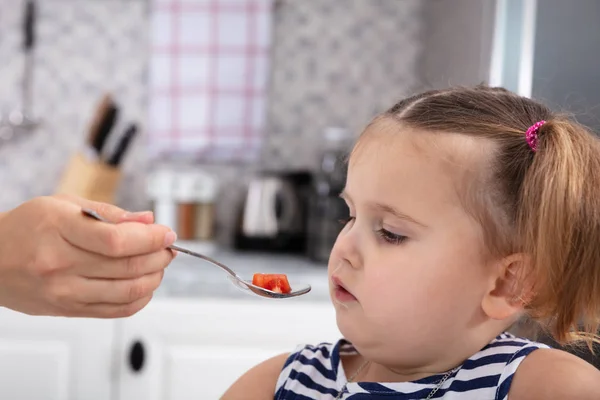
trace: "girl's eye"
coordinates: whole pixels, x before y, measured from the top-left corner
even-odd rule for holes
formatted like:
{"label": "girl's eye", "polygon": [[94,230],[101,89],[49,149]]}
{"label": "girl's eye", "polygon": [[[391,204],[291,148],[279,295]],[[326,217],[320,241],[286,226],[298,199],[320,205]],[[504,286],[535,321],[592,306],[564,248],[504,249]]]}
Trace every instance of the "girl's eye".
{"label": "girl's eye", "polygon": [[388,243],[395,245],[398,245],[404,242],[407,238],[406,236],[395,234],[386,230],[382,228],[378,230],[377,229],[377,234],[384,240]]}

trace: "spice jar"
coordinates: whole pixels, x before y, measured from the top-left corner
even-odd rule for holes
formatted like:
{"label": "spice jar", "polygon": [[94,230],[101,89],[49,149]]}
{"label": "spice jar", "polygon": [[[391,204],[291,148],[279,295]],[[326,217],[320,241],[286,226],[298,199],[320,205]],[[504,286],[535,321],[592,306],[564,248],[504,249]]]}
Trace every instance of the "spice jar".
{"label": "spice jar", "polygon": [[176,180],[175,198],[177,203],[177,218],[176,231],[179,238],[183,240],[197,240],[208,241],[213,239],[214,235],[214,218],[216,191],[216,180],[208,174],[198,171],[180,173]]}

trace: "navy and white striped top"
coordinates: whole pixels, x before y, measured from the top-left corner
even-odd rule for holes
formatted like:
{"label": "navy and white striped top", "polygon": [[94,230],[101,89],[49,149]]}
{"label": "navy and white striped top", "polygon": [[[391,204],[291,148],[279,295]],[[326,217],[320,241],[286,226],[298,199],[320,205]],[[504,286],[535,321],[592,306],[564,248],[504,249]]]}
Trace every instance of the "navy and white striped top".
{"label": "navy and white striped top", "polygon": [[[506,400],[514,374],[520,364],[528,354],[539,348],[549,348],[543,344],[516,337],[508,333],[502,333],[480,351],[465,361],[460,368],[449,377],[432,398],[448,400]],[[280,374],[276,387],[275,400],[300,400],[317,399],[330,400],[335,399],[347,379],[340,361],[340,355],[356,354],[354,347],[348,342],[342,339],[335,344],[323,343],[317,346],[299,346],[288,358]],[[352,382],[348,384],[342,400],[370,400],[379,399],[414,400],[425,399],[439,383],[444,374],[440,374],[411,382],[389,383],[368,383]]]}

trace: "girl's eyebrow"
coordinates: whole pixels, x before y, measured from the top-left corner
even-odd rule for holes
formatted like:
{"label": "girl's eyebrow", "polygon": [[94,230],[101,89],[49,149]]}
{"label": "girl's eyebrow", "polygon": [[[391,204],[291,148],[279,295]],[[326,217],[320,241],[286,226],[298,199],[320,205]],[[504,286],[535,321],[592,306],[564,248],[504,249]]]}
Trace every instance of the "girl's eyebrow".
{"label": "girl's eyebrow", "polygon": [[[424,228],[427,228],[428,226],[401,212],[389,205],[382,203],[376,202],[378,203],[372,203],[368,206],[381,212],[388,213],[397,218],[415,224]],[[339,195],[342,199],[352,202],[349,195],[345,188]]]}
{"label": "girl's eyebrow", "polygon": [[389,205],[381,203],[375,203],[371,205],[373,208],[385,213],[388,213],[399,219],[407,221],[407,222],[415,224],[424,228],[427,228],[427,225],[424,224],[405,214],[397,210],[393,207]]}

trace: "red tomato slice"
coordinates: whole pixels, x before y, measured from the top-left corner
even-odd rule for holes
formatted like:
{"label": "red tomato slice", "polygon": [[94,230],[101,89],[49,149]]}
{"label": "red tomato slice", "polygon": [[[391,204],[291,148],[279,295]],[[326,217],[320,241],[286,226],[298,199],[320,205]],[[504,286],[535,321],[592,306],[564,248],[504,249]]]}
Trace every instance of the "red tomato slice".
{"label": "red tomato slice", "polygon": [[266,274],[256,273],[253,277],[252,283],[257,286],[279,293],[290,293],[291,289],[286,274]]}

